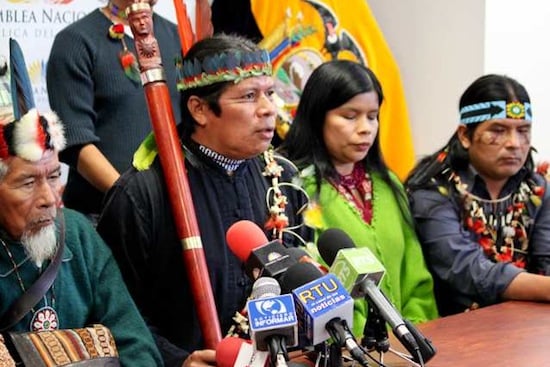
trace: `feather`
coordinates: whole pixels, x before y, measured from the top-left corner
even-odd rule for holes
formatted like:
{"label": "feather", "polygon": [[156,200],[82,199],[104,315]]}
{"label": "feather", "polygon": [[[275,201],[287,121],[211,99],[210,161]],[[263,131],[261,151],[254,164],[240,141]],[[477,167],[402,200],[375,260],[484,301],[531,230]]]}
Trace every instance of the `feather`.
{"label": "feather", "polygon": [[11,85],[11,91],[13,104],[14,116],[15,120],[21,119],[27,112],[35,107],[34,99],[32,91],[32,87],[26,66],[24,56],[18,42],[11,37],[9,41],[10,53]]}
{"label": "feather", "polygon": [[202,67],[206,73],[210,74],[214,74],[220,67],[218,60],[218,58],[214,56],[210,57],[205,57],[205,58],[202,64]]}
{"label": "feather", "polygon": [[55,149],[56,151],[60,151],[64,149],[66,145],[66,139],[64,133],[64,128],[59,119],[59,118],[55,112],[48,112],[43,114],[43,116],[47,122],[47,132],[50,136],[50,143],[51,147]]}
{"label": "feather", "polygon": [[207,0],[196,0],[195,5],[195,17],[196,41],[203,39],[212,35],[214,30],[211,18],[212,15],[210,6],[210,2]]}
{"label": "feather", "polygon": [[134,54],[126,49],[120,52],[119,58],[125,74],[127,77],[136,82],[138,82],[141,80],[140,77],[139,66],[136,58]]}
{"label": "feather", "polygon": [[181,47],[184,55],[186,54],[191,47],[194,41],[194,34],[192,25],[190,20],[187,14],[187,9],[185,1],[181,0],[182,1],[174,1],[174,8],[176,16],[178,27],[178,32],[180,36]]}
{"label": "feather", "polygon": [[29,161],[36,161],[40,159],[44,151],[44,148],[41,144],[41,139],[39,139],[40,130],[39,115],[35,108],[23,115],[20,120],[14,123],[13,141],[12,145],[17,156]]}

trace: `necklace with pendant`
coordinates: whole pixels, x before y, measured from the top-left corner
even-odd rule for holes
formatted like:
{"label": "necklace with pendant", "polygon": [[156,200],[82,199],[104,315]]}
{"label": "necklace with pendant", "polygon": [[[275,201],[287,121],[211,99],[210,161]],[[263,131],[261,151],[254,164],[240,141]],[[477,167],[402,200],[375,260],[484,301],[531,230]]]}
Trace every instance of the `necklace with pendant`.
{"label": "necklace with pendant", "polygon": [[112,2],[109,2],[107,6],[109,12],[115,17],[117,17],[121,19],[127,19],[126,10],[124,9],[120,9],[117,5]]}
{"label": "necklace with pendant", "polygon": [[[57,313],[55,310],[55,299],[54,286],[52,285],[50,289],[51,291],[51,307],[48,303],[46,292],[43,297],[44,299],[44,306],[36,310],[34,307],[30,310],[33,314],[29,327],[29,331],[48,331],[57,330],[59,327],[59,321]],[[26,287],[25,287],[21,276],[18,269],[19,268],[7,244],[0,238],[0,240],[12,264],[15,276],[22,291],[26,293]]]}
{"label": "necklace with pendant", "polygon": [[483,248],[484,252],[493,262],[512,262],[518,267],[523,268],[527,267],[527,258],[529,244],[528,231],[533,222],[528,209],[529,202],[536,206],[540,205],[541,198],[544,192],[543,188],[537,186],[533,183],[522,182],[516,191],[504,197],[495,200],[481,198],[468,191],[467,185],[463,184],[459,175],[452,171],[448,171],[448,178],[454,185],[461,198],[463,206],[464,222],[465,228],[475,234],[479,245]]}

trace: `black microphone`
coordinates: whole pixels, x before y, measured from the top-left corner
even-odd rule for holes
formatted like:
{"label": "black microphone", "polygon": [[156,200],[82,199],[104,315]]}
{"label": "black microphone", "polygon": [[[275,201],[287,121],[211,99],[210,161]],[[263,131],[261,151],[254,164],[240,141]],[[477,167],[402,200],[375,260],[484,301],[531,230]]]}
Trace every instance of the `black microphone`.
{"label": "black microphone", "polygon": [[226,241],[231,250],[245,265],[245,269],[249,277],[254,280],[262,276],[277,278],[290,266],[297,262],[288,252],[288,250],[280,241],[276,240],[269,242],[265,234],[261,228],[252,221],[244,220],[240,220],[231,225],[226,233]]}
{"label": "black microphone", "polygon": [[387,298],[380,290],[378,286],[385,272],[384,267],[372,252],[366,247],[356,248],[351,238],[340,229],[333,228],[321,233],[317,244],[321,257],[330,267],[330,272],[335,274],[340,280],[353,298],[365,298],[367,302],[391,327],[394,334],[412,356],[415,361],[419,363],[427,362],[435,353],[435,349],[427,339],[415,328],[415,336],[410,329],[410,323],[405,322],[399,313]]}
{"label": "black microphone", "polygon": [[297,306],[299,325],[311,345],[317,345],[331,338],[342,348],[344,347],[349,351],[351,356],[363,366],[368,366],[368,360],[352,334],[348,325],[353,322],[353,301],[340,282],[333,274],[324,275],[315,265],[305,262],[290,266],[280,279],[281,288],[286,291],[291,291]]}
{"label": "black microphone", "polygon": [[329,269],[325,266],[319,263],[312,258],[303,248],[299,247],[289,247],[291,248],[287,248],[287,250],[288,254],[298,262],[303,263],[310,263],[314,265],[324,274],[328,273]]}

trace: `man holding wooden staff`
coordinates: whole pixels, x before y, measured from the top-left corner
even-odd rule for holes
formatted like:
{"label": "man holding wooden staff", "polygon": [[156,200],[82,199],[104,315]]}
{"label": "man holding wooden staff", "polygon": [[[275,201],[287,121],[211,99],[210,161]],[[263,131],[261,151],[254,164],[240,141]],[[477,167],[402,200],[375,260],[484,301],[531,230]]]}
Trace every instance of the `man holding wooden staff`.
{"label": "man holding wooden staff", "polygon": [[[229,249],[225,239],[226,232],[233,223],[243,219],[250,220],[265,229],[269,239],[282,238],[285,246],[297,246],[308,231],[302,225],[300,210],[307,200],[299,191],[282,184],[296,174],[289,165],[272,154],[268,149],[275,130],[276,107],[273,102],[274,82],[271,76],[272,69],[268,54],[249,40],[237,36],[217,35],[202,40],[192,46],[183,59],[179,87],[181,91],[182,121],[178,128],[184,154],[186,171],[201,236],[222,334],[226,334],[234,325],[233,316],[244,307],[252,282],[246,275],[243,265]],[[185,268],[181,258],[181,244],[177,236],[169,200],[170,182],[165,182],[154,139],[148,138],[134,156],[134,168],[123,174],[108,194],[98,230],[113,250],[131,292],[155,336],[167,366],[194,366],[215,365],[215,350],[205,348]]]}

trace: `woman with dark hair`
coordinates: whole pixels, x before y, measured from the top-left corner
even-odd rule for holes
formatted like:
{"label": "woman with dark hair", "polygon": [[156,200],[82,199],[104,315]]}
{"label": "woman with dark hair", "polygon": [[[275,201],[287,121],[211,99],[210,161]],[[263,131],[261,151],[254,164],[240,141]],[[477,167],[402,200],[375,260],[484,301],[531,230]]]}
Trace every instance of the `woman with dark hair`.
{"label": "woman with dark hair", "polygon": [[441,149],[420,161],[406,182],[412,211],[428,265],[434,277],[436,296],[441,314],[445,315],[473,309],[509,299],[540,301],[550,301],[550,278],[543,276],[550,274],[550,203],[544,167],[535,169],[532,153],[531,138],[532,111],[529,96],[525,88],[514,79],[501,75],[485,75],[474,81],[463,94],[460,100],[460,124],[448,143]]}
{"label": "woman with dark hair", "polygon": [[[283,154],[297,165],[301,172],[303,186],[310,196],[314,215],[305,215],[321,219],[309,224],[315,227],[318,234],[329,228],[340,228],[348,234],[358,247],[368,247],[386,267],[386,273],[380,287],[402,315],[414,322],[421,322],[438,317],[433,292],[433,281],[425,265],[420,245],[415,234],[405,194],[399,180],[385,165],[381,153],[378,135],[379,125],[379,110],[383,100],[381,84],[371,70],[355,62],[343,60],[336,60],[320,65],[311,75],[305,87],[292,125],[280,149]],[[357,301],[353,331],[357,334],[362,332],[366,317],[365,301]]]}

